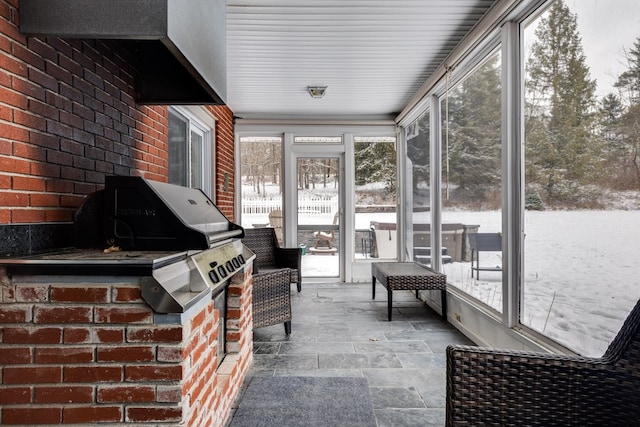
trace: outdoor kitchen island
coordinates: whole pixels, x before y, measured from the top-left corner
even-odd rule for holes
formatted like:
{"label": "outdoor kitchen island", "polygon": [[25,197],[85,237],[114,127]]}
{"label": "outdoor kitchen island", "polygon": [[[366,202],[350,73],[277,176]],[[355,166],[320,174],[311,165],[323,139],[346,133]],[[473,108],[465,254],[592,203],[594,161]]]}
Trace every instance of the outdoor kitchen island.
{"label": "outdoor kitchen island", "polygon": [[[105,206],[105,230],[119,227],[112,246],[106,249],[74,248],[0,259],[1,304],[0,309],[2,377],[2,424],[106,424],[204,425],[223,426],[227,419],[252,361],[251,283],[254,255],[240,243],[244,231],[228,221],[201,192],[157,183],[137,179],[108,182],[99,202],[89,200],[91,216],[96,213],[95,206]],[[188,238],[191,247],[198,239],[207,243],[193,248],[176,241],[174,235],[186,236],[195,230],[203,236]],[[173,219],[164,217],[162,205],[170,206],[170,213],[181,220],[184,229],[173,229],[177,224],[158,225]],[[82,234],[90,233],[85,224],[95,224],[95,218],[80,219]],[[108,212],[112,204],[120,209],[113,218]],[[166,240],[152,251],[151,242],[161,242]],[[133,204],[124,208],[123,201]]]}

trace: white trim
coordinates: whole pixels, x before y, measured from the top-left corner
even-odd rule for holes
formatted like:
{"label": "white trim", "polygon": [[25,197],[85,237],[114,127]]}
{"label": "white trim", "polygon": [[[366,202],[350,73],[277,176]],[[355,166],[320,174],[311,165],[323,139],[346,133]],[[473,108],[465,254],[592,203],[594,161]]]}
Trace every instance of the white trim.
{"label": "white trim", "polygon": [[190,137],[191,128],[194,124],[203,134],[203,156],[204,156],[202,176],[203,186],[202,190],[215,204],[215,159],[215,146],[216,136],[215,132],[217,119],[209,110],[202,106],[173,106],[169,106],[169,111],[184,117],[188,123],[188,137]]}
{"label": "white trim", "polygon": [[523,183],[522,127],[524,122],[523,115],[522,90],[521,37],[518,22],[508,22],[503,26],[502,39],[502,186],[502,203],[503,261],[502,282],[503,302],[502,311],[503,321],[508,328],[518,326],[519,314],[519,297],[521,286],[521,273],[523,250],[523,214],[524,199],[522,187]]}
{"label": "white trim", "polygon": [[[442,117],[442,113],[440,109],[440,100],[436,95],[432,95],[429,99],[430,103],[430,133],[429,137],[430,149],[430,190],[431,234],[431,248],[442,248],[442,239],[441,232],[435,232],[441,230],[442,218],[442,193],[441,189],[442,183],[442,134],[441,129]],[[441,271],[442,259],[442,255],[440,250],[431,250],[431,261],[432,268],[437,271]],[[438,191],[433,191],[434,187]]]}
{"label": "white trim", "polygon": [[486,40],[490,33],[494,31],[500,24],[521,2],[521,0],[501,0],[488,11],[484,17],[474,28],[448,56],[424,84],[420,88],[396,118],[396,123],[401,124],[405,123],[405,117],[427,98],[433,91],[434,87],[441,82],[446,74],[449,67],[456,67],[468,54],[476,49],[478,45]]}

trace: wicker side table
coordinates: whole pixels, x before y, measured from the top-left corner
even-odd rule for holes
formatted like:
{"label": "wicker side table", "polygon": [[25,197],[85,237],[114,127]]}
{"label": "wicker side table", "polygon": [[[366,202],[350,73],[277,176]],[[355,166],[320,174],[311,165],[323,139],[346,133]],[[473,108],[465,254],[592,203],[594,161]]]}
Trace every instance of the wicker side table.
{"label": "wicker side table", "polygon": [[418,290],[441,290],[442,317],[445,321],[447,317],[446,294],[446,274],[438,273],[430,269],[414,262],[381,262],[379,263],[372,263],[372,298],[375,299],[375,287],[377,279],[387,290],[388,302],[388,320],[392,321],[392,292],[395,290],[415,290],[418,298]]}

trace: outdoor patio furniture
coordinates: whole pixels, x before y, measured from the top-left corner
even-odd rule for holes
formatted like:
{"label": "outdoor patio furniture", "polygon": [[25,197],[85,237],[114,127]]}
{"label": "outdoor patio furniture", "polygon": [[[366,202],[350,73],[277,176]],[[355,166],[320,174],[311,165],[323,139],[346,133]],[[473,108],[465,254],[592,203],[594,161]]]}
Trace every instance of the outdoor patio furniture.
{"label": "outdoor patio furniture", "polygon": [[471,252],[471,275],[473,279],[474,270],[476,273],[476,278],[479,279],[479,271],[502,271],[502,266],[497,266],[492,267],[484,266],[480,267],[479,253],[483,251],[487,252],[496,251],[502,251],[502,237],[501,233],[472,233],[468,235]]}
{"label": "outdoor patio furniture", "polygon": [[394,223],[386,223],[374,221],[370,221],[370,227],[372,231],[374,250],[374,257],[379,258],[397,258],[397,225]]}
{"label": "outdoor patio furniture", "polygon": [[[328,230],[319,230],[314,232],[313,234],[316,239],[316,242],[314,248],[318,249],[325,248],[330,249],[334,249],[332,245],[335,240],[335,227]],[[333,224],[334,226],[338,224],[339,212],[336,212],[333,219]]]}
{"label": "outdoor patio furniture", "polygon": [[446,292],[446,275],[434,271],[415,262],[377,262],[371,264],[372,270],[372,299],[375,299],[375,287],[377,279],[387,290],[388,308],[388,320],[391,321],[392,317],[392,292],[395,290],[415,290],[417,299],[419,290],[441,290],[442,317],[445,321],[447,317]]}
{"label": "outdoor patio furniture", "polygon": [[281,248],[277,240],[275,230],[269,227],[267,228],[245,228],[245,237],[241,240],[248,248],[256,254],[256,259],[254,262],[254,275],[273,271],[279,269],[286,268],[290,269],[290,283],[296,283],[298,292],[301,292],[301,266],[302,248]]}
{"label": "outdoor patio furniture", "polygon": [[279,245],[283,243],[283,215],[281,210],[273,210],[268,214],[269,220],[269,225],[274,228]]}
{"label": "outdoor patio furniture", "polygon": [[598,358],[483,348],[468,346],[448,346],[447,354],[446,426],[506,425],[511,426],[636,426],[640,424],[640,400],[637,393],[640,388],[640,304],[639,300],[602,357]]}
{"label": "outdoor patio furniture", "polygon": [[254,274],[253,278],[252,297],[253,328],[269,326],[280,323],[284,323],[285,332],[288,336],[291,332],[291,322],[292,316],[291,312],[290,269],[286,268],[267,272]]}

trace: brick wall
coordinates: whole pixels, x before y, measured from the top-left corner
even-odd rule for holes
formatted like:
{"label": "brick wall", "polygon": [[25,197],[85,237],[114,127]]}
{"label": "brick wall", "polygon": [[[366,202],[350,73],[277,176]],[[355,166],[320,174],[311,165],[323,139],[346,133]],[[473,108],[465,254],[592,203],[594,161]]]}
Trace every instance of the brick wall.
{"label": "brick wall", "polygon": [[209,298],[181,317],[174,315],[156,315],[141,298],[138,284],[128,282],[118,283],[113,277],[106,283],[90,278],[74,283],[58,281],[47,283],[33,281],[33,277],[10,279],[1,274],[0,335],[1,350],[0,425],[112,423],[122,425],[140,425],[151,423],[166,426],[177,425],[220,426],[224,425],[251,362],[251,298],[250,291],[251,269],[249,265],[233,277],[229,286],[227,334],[229,354],[220,365],[216,357],[219,313]]}
{"label": "brick wall", "polygon": [[22,223],[68,221],[84,196],[102,185],[106,174],[130,175],[141,174],[153,179],[167,179],[167,108],[162,106],[139,106],[135,104],[133,72],[128,65],[127,53],[116,48],[115,43],[87,40],[43,39],[23,36],[18,32],[19,12],[15,1],[1,0],[0,8],[0,223]]}
{"label": "brick wall", "polygon": [[215,180],[216,186],[216,204],[225,215],[232,221],[234,220],[234,173],[235,169],[234,158],[234,131],[233,112],[226,106],[209,107],[217,119],[216,128],[216,175]]}
{"label": "brick wall", "polygon": [[[55,222],[71,221],[75,210],[86,196],[103,185],[105,175],[140,175],[154,180],[167,181],[168,106],[148,106],[135,104],[134,73],[130,66],[129,54],[115,42],[109,41],[26,37],[19,33],[19,10],[17,0],[0,0],[0,224]],[[209,107],[218,120],[216,132],[220,139],[217,155],[216,195],[225,214],[233,217],[233,113],[226,107]],[[225,176],[230,184],[223,188]]]}

